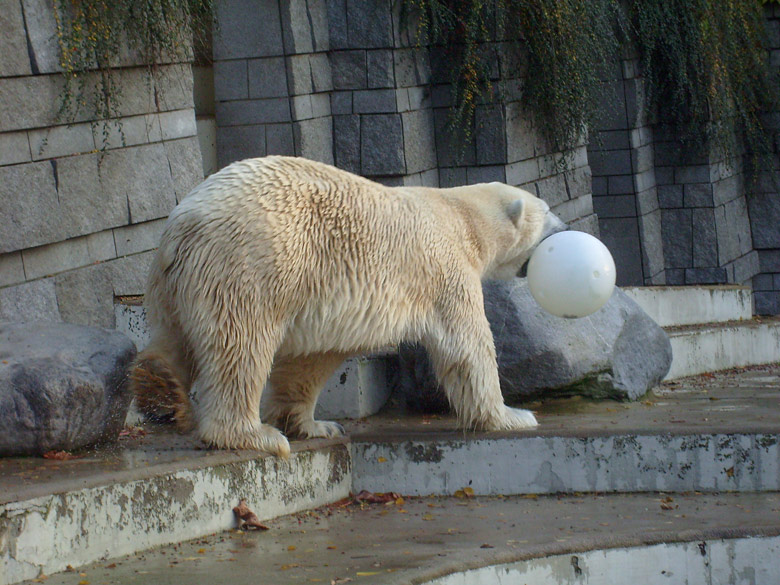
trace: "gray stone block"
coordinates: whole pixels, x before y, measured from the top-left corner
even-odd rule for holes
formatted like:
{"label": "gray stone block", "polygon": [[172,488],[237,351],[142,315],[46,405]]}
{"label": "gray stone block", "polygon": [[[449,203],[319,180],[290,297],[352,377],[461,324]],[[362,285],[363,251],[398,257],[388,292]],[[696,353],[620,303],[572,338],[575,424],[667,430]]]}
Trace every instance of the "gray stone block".
{"label": "gray stone block", "polygon": [[293,132],[296,148],[296,154],[306,158],[330,164],[334,164],[333,151],[333,126],[331,117],[320,117],[293,123]]}
{"label": "gray stone block", "polygon": [[260,59],[252,59],[247,61],[248,71],[248,81],[249,97],[253,99],[264,98],[284,97],[288,95],[287,76],[284,57],[269,57]]}
{"label": "gray stone block", "polygon": [[393,51],[389,50],[372,50],[366,52],[367,78],[368,88],[393,88],[395,84],[394,67]]}
{"label": "gray stone block", "polygon": [[447,168],[439,168],[439,183],[440,187],[445,188],[460,186],[468,184],[467,181],[467,173],[465,168],[459,167],[449,167]]}
{"label": "gray stone block", "polygon": [[157,220],[115,228],[114,233],[117,255],[123,256],[151,250],[158,247],[162,233],[166,223],[166,219],[162,218]]}
{"label": "gray stone block", "polygon": [[435,135],[432,110],[420,110],[401,114],[403,133],[403,138],[406,167],[406,173],[410,174],[432,169],[437,166],[436,155]]}
{"label": "gray stone block", "polygon": [[333,115],[344,115],[353,113],[352,104],[352,91],[339,91],[331,93],[331,111]]}
{"label": "gray stone block", "polygon": [[657,185],[670,185],[674,183],[674,167],[668,167],[659,166],[657,163],[654,172],[655,178]]}
{"label": "gray stone block", "polygon": [[540,176],[539,164],[537,158],[532,158],[526,160],[513,163],[506,166],[507,183],[511,185],[518,186],[534,182],[538,180]]}
{"label": "gray stone block", "polygon": [[84,236],[86,242],[89,258],[94,262],[100,262],[116,258],[116,246],[113,233],[113,230],[105,230]]}
{"label": "gray stone block", "polygon": [[724,268],[714,267],[709,268],[693,268],[685,269],[685,285],[704,284],[726,284],[728,281],[726,270]]}
{"label": "gray stone block", "polygon": [[285,98],[271,98],[245,101],[217,102],[216,107],[216,119],[218,127],[235,126],[243,126],[257,124],[291,122],[291,113],[289,99]]}
{"label": "gray stone block", "polygon": [[61,321],[55,290],[54,279],[48,278],[37,280],[14,286],[0,288],[0,321],[34,321],[38,320],[53,321]]}
{"label": "gray stone block", "polygon": [[6,133],[0,133],[0,166],[22,163],[31,161],[32,157],[27,132],[8,132]]}
{"label": "gray stone block", "polygon": [[474,166],[476,162],[476,155],[474,142],[464,143],[463,138],[453,131],[449,111],[445,109],[434,109],[434,123],[438,164],[444,167],[461,166]]}
{"label": "gray stone block", "polygon": [[[189,109],[193,109],[194,100],[193,96],[194,88],[192,69],[189,64],[173,64],[160,67],[153,75],[154,89],[153,102],[143,111],[123,112],[124,115],[146,113],[158,110],[165,111]],[[133,84],[144,83],[148,86],[148,81],[144,67],[131,69]],[[139,88],[141,98],[146,99],[146,88]]]}
{"label": "gray stone block", "polygon": [[216,100],[223,101],[249,99],[247,59],[240,59],[238,60],[223,60],[215,61],[213,65],[214,89],[214,96]]}
{"label": "gray stone block", "polygon": [[740,198],[715,208],[715,218],[718,242],[719,265],[724,265],[749,252],[752,248],[752,239],[746,203],[744,198]]}
{"label": "gray stone block", "polygon": [[[713,204],[716,206],[732,201],[740,197],[744,196],[744,189],[741,175],[735,175],[716,182],[712,184]],[[767,192],[776,192],[774,187]]]}
{"label": "gray stone block", "polygon": [[203,160],[200,149],[198,138],[194,137],[165,142],[165,150],[172,177],[176,202],[181,201],[193,188],[203,181],[204,177]]}
{"label": "gray stone block", "polygon": [[595,213],[602,219],[613,218],[632,218],[637,216],[635,200],[634,195],[619,195],[617,196],[601,196],[593,198],[593,205]]}
{"label": "gray stone block", "polygon": [[332,75],[333,88],[337,90],[354,89],[363,89],[367,87],[366,55],[366,51],[362,50],[352,50],[350,51],[339,51],[330,53],[330,60]]}
{"label": "gray stone block", "polygon": [[664,209],[683,208],[683,185],[659,185],[657,188],[657,194],[660,207]]}
{"label": "gray stone block", "polygon": [[775,290],[774,283],[774,279],[772,274],[757,274],[752,281],[752,287],[754,291],[770,291]]}
{"label": "gray stone block", "polygon": [[608,183],[608,193],[611,195],[620,195],[633,194],[635,190],[634,186],[633,175],[612,175],[607,177]]}
{"label": "gray stone block", "polygon": [[365,114],[392,113],[396,112],[396,92],[392,89],[376,89],[372,90],[362,90],[353,92],[353,112],[357,114]]}
{"label": "gray stone block", "polygon": [[213,54],[215,60],[261,57],[262,56],[279,56],[284,54],[279,5],[276,0],[226,0],[215,4],[215,18],[219,25],[216,29],[213,41]]}
{"label": "gray stone block", "polygon": [[424,85],[430,83],[431,77],[431,65],[427,50],[417,48],[411,48],[407,49],[399,49],[393,52],[395,79],[395,87],[411,87]]}
{"label": "gray stone block", "polygon": [[374,0],[370,1],[360,0],[346,0],[346,15],[348,26],[348,36],[350,45],[354,47],[368,48],[393,48],[393,31],[391,13],[392,0]]}
{"label": "gray stone block", "polygon": [[626,115],[629,128],[633,128],[643,126],[647,123],[646,108],[643,106],[646,102],[646,94],[645,83],[643,78],[628,79],[624,81]]}
{"label": "gray stone block", "polygon": [[604,95],[602,106],[598,109],[595,124],[595,128],[601,131],[616,130],[625,130],[629,128],[625,105],[625,98],[623,85],[623,81],[613,81],[604,85]]}
{"label": "gray stone block", "polygon": [[592,187],[592,193],[594,197],[600,196],[604,196],[608,195],[608,177],[604,176],[598,176],[596,177],[592,177],[591,183]]}
{"label": "gray stone block", "polygon": [[195,117],[194,109],[176,110],[158,114],[162,138],[165,141],[174,140],[182,138],[192,137],[197,135],[197,127]]}
{"label": "gray stone block", "polygon": [[55,277],[57,302],[62,319],[66,322],[97,327],[114,328],[115,320],[113,309],[113,303],[114,291],[108,275],[108,268],[107,263],[103,263],[60,274]]}
{"label": "gray stone block", "polygon": [[696,268],[705,267],[712,267],[718,265],[718,245],[714,209],[710,208],[699,208],[692,211],[693,247],[693,262],[692,267]]}
{"label": "gray stone block", "polygon": [[22,254],[26,278],[32,280],[88,265],[91,261],[88,250],[86,238],[82,237],[24,250]]}
{"label": "gray stone block", "polygon": [[266,150],[267,156],[272,154],[294,156],[295,154],[295,148],[292,127],[290,124],[274,124],[265,126]]}
{"label": "gray stone block", "polygon": [[289,54],[298,53],[311,53],[319,51],[325,51],[329,49],[327,0],[282,0],[279,4],[282,16],[282,27],[285,52]]}
{"label": "gray stone block", "polygon": [[334,131],[334,157],[336,166],[342,169],[355,173],[361,173],[360,146],[360,116],[356,115],[341,115],[333,117]]}
{"label": "gray stone block", "polygon": [[565,201],[551,208],[557,216],[567,224],[577,219],[588,216],[594,213],[593,207],[592,196],[588,194],[577,198]]}
{"label": "gray stone block", "polygon": [[[144,115],[131,116],[117,119],[106,125],[102,123],[93,125],[91,129],[95,146],[99,149],[106,150],[139,145],[162,140],[162,133],[159,114],[142,114]],[[152,138],[150,141],[150,129],[151,121],[153,121]]]}
{"label": "gray stone block", "polygon": [[763,272],[775,273],[776,272],[780,273],[780,250],[775,249],[771,250],[758,250],[760,271]]}
{"label": "gray stone block", "polygon": [[61,76],[34,76],[24,77],[0,78],[0,104],[4,104],[0,111],[0,127],[4,132],[34,128],[40,128],[58,124],[59,98],[63,85]]}
{"label": "gray stone block", "polygon": [[4,218],[0,223],[0,253],[9,252],[65,239],[67,226],[61,220],[58,210],[59,204],[54,167],[49,161],[0,167],[0,217]]}
{"label": "gray stone block", "polygon": [[587,233],[595,237],[600,239],[599,221],[598,216],[594,213],[581,218],[577,218],[569,223],[570,229]]}
{"label": "gray stone block", "polygon": [[245,126],[217,127],[217,152],[218,166],[221,168],[235,161],[262,156],[266,155],[265,125],[247,125]]}
{"label": "gray stone block", "polygon": [[663,209],[662,214],[662,228],[664,243],[665,266],[667,269],[674,268],[688,268],[692,266],[693,243],[692,238],[693,231],[692,224],[692,210],[684,209]]}
{"label": "gray stone block", "polygon": [[96,146],[91,125],[86,123],[64,126],[54,126],[38,130],[32,130],[28,132],[31,153],[33,160],[41,160],[95,151]]}
{"label": "gray stone block", "polygon": [[754,292],[755,313],[758,315],[780,315],[780,292],[771,292],[768,291],[764,292]]}
{"label": "gray stone block", "polygon": [[639,227],[637,218],[600,218],[598,223],[602,242],[609,248],[615,262],[617,282],[618,286],[638,285],[643,284],[643,276],[639,238]]}
{"label": "gray stone block", "polygon": [[385,114],[362,116],[361,125],[361,174],[368,176],[397,175],[406,173],[401,115]]}
{"label": "gray stone block", "polygon": [[536,182],[538,196],[548,203],[551,207],[555,207],[563,202],[568,200],[568,195],[564,174],[557,174]]}
{"label": "gray stone block", "polygon": [[651,169],[641,173],[634,174],[634,183],[637,194],[638,193],[652,189],[654,190],[657,184],[655,169]]}
{"label": "gray stone block", "polygon": [[329,45],[331,50],[345,49],[350,47],[347,22],[347,0],[327,0],[327,11],[329,39]]}
{"label": "gray stone block", "polygon": [[314,82],[312,75],[310,60],[311,55],[294,55],[286,57],[286,72],[287,88],[289,88],[289,95],[299,95],[314,93]]}
{"label": "gray stone block", "polygon": [[629,132],[622,130],[602,131],[595,133],[592,143],[588,145],[589,150],[595,151],[608,150],[628,150],[631,146],[629,138]]}
{"label": "gray stone block", "polygon": [[506,127],[503,109],[500,105],[478,106],[475,115],[475,133],[477,164],[486,165],[505,164],[507,160],[506,139]]}
{"label": "gray stone block", "polygon": [[22,11],[22,3],[14,1],[3,2],[0,12],[0,29],[3,33],[0,37],[0,77],[23,76],[30,75],[32,72],[30,55],[28,54],[27,39],[25,32],[24,17]]}
{"label": "gray stone block", "polygon": [[748,202],[754,248],[761,249],[780,248],[780,198],[776,193],[752,194],[748,198]]}
{"label": "gray stone block", "polygon": [[10,285],[22,283],[26,280],[21,252],[13,252],[5,254],[0,254],[0,287],[4,287]]}
{"label": "gray stone block", "polygon": [[99,167],[100,181],[104,195],[111,201],[125,201],[130,215],[130,223],[136,223],[167,216],[176,203],[175,190],[165,150],[164,144],[155,144],[110,151],[105,154]]}
{"label": "gray stone block", "polygon": [[590,153],[589,162],[594,175],[600,176],[605,175],[611,176],[616,175],[628,175],[632,174],[632,167],[630,151],[602,151],[600,152],[594,152]]}
{"label": "gray stone block", "polygon": [[710,165],[691,165],[689,166],[679,166],[675,168],[675,182],[679,184],[692,183],[710,183]]}
{"label": "gray stone block", "polygon": [[658,282],[659,275],[663,275],[664,269],[664,257],[663,238],[661,214],[660,210],[655,211],[644,215],[638,218],[639,234],[642,257],[642,263],[644,282],[641,284],[656,283],[662,284],[664,281]]}
{"label": "gray stone block", "polygon": [[646,172],[652,169],[654,165],[653,149],[652,144],[631,149],[631,156],[633,173],[637,174]]}
{"label": "gray stone block", "polygon": [[498,182],[506,183],[506,168],[502,165],[492,165],[490,166],[479,166],[467,167],[467,183],[470,184]]}
{"label": "gray stone block", "polygon": [[657,191],[655,187],[636,193],[637,210],[639,215],[645,215],[654,212],[660,208],[658,202]]}
{"label": "gray stone block", "polygon": [[749,285],[751,280],[760,270],[758,252],[754,250],[737,259],[727,267],[730,277],[730,282],[738,284],[745,284]]}
{"label": "gray stone block", "polygon": [[700,184],[684,184],[683,197],[684,207],[713,207],[713,190],[712,185],[705,183]]}
{"label": "gray stone block", "polygon": [[156,252],[150,251],[119,258],[101,265],[106,269],[104,277],[108,279],[113,289],[113,296],[132,296],[144,294],[147,277]]}

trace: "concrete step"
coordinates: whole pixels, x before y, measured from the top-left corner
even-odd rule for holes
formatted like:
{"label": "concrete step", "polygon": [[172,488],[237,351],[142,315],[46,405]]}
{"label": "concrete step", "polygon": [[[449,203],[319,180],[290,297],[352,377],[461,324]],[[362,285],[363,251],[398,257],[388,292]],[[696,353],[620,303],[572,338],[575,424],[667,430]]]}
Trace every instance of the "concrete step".
{"label": "concrete step", "polygon": [[[387,370],[389,350],[364,356],[359,356],[347,359],[328,380],[318,400],[315,416],[322,419],[356,419],[372,415],[379,411],[388,399],[390,392],[390,386],[387,381]],[[127,335],[136,345],[139,351],[148,345],[150,337],[146,316],[141,297],[124,298],[115,304],[116,328]],[[127,422],[134,424],[140,421],[140,415],[132,408]],[[265,398],[270,393],[264,392]]]}
{"label": "concrete step", "polygon": [[168,584],[297,585],[316,583],[342,583],[394,585],[523,585],[623,584],[666,585],[670,583],[775,585],[780,571],[780,496],[775,493],[759,494],[651,494],[486,498],[406,498],[400,503],[358,506],[347,502],[271,521],[267,532],[225,532],[128,557],[111,559],[46,579],[46,585],[76,585],[83,582],[130,585]]}
{"label": "concrete step", "polygon": [[293,453],[289,461],[247,452],[202,450],[190,437],[181,437],[159,427],[148,426],[146,435],[135,432],[114,446],[84,453],[82,458],[63,461],[28,458],[0,458],[0,584],[11,583],[117,556],[207,535],[234,527],[232,507],[245,498],[262,521],[333,502],[364,489],[408,495],[482,495],[500,497],[517,494],[657,492],[780,492],[780,365],[669,382],[641,402],[621,404],[570,399],[532,405],[541,424],[538,429],[515,433],[463,433],[449,416],[426,417],[390,412],[363,420],[346,422],[349,439],[292,442]]}
{"label": "concrete step", "polygon": [[733,285],[713,286],[666,286],[626,287],[621,289],[634,300],[662,327],[679,326],[707,323],[719,323],[751,319],[753,315],[751,288]]}
{"label": "concrete step", "polygon": [[727,369],[780,362],[780,320],[775,318],[757,318],[745,321],[666,328],[673,350],[673,361],[669,372],[666,377],[667,380]]}

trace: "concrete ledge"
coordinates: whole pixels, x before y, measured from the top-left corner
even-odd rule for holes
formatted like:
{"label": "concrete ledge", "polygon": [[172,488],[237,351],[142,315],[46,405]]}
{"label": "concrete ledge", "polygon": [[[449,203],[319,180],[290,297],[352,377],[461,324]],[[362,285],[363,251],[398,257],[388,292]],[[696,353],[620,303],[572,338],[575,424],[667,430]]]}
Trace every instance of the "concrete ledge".
{"label": "concrete ledge", "polygon": [[352,442],[354,489],[381,492],[393,491],[414,496],[453,495],[459,490],[470,487],[476,495],[548,494],[583,492],[607,492],[696,491],[703,492],[780,490],[780,446],[774,434],[631,435],[568,437],[564,436],[415,441],[374,443]]}
{"label": "concrete ledge", "polygon": [[348,496],[352,483],[350,455],[346,444],[334,442],[328,446],[296,451],[288,460],[235,452],[212,452],[211,456],[189,461],[196,464],[165,472],[159,468],[137,468],[132,473],[102,474],[103,484],[78,487],[62,485],[61,491],[2,503],[0,509],[0,585],[13,583],[64,570],[67,565],[80,566],[106,558],[119,556],[161,545],[180,542],[235,527],[232,509],[242,497],[262,520],[323,505]]}
{"label": "concrete ledge", "polygon": [[754,320],[750,321],[718,325],[698,326],[667,330],[673,350],[673,361],[666,380],[732,368],[780,362],[780,320]]}
{"label": "concrete ledge", "polygon": [[662,327],[734,321],[752,318],[752,292],[749,287],[733,286],[650,286],[646,287],[626,287],[621,289],[635,301]]}

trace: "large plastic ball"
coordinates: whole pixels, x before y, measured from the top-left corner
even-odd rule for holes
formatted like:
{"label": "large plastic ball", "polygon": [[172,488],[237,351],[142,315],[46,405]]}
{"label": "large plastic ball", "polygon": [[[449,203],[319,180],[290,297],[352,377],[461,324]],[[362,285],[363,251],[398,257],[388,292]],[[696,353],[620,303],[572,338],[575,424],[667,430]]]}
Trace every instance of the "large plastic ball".
{"label": "large plastic ball", "polygon": [[559,317],[578,318],[592,314],[605,304],[614,290],[616,275],[614,260],[606,246],[596,238],[584,232],[566,231],[557,233],[543,240],[537,247],[530,258],[527,270],[527,282],[532,295],[539,305],[548,312]]}

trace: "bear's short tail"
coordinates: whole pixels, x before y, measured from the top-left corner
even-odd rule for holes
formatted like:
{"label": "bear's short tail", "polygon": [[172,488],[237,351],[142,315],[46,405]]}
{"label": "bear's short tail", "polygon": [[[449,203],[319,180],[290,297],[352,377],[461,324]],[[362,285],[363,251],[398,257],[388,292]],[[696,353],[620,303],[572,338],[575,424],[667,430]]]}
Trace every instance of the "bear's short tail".
{"label": "bear's short tail", "polygon": [[190,432],[194,426],[191,403],[187,390],[176,375],[165,357],[158,353],[145,351],[140,353],[130,370],[129,377],[130,387],[135,397],[136,404],[140,412],[156,421],[173,421],[180,432]]}

